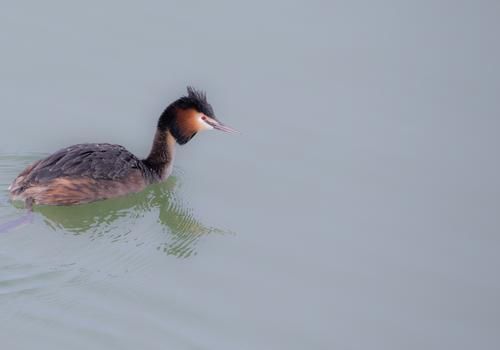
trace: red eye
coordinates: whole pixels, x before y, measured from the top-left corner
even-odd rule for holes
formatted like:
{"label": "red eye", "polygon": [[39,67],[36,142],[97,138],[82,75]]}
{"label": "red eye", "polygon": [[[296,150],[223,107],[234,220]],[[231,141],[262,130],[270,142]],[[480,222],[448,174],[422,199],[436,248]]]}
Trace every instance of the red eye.
{"label": "red eye", "polygon": [[202,120],[205,120],[203,121],[207,120],[207,117],[206,116],[202,116]]}

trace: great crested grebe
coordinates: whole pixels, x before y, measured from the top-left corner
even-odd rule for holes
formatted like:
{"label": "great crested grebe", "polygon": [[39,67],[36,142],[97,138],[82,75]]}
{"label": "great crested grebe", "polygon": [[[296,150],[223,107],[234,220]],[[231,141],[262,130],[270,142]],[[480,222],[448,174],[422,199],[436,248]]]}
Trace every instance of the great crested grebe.
{"label": "great crested grebe", "polygon": [[199,131],[214,129],[226,132],[235,132],[235,130],[219,122],[214,115],[212,107],[207,101],[205,94],[188,86],[188,94],[171,103],[160,116],[151,151],[147,159],[141,160],[121,146],[106,143],[88,144],[79,144],[65,148],[29,166],[17,176],[9,188],[11,199],[24,201],[27,207],[31,208],[33,204],[46,205],[75,205],[122,196],[129,193],[140,192],[151,184],[165,180],[171,174],[176,142],[181,145],[185,144]]}

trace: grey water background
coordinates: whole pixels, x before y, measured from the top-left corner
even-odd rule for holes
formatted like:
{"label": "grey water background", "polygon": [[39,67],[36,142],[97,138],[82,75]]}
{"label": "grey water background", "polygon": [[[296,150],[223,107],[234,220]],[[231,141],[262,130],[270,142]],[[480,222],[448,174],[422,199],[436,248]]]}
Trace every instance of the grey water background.
{"label": "grey water background", "polygon": [[122,2],[3,2],[0,14],[0,223],[21,217],[23,210],[7,202],[7,184],[30,162],[67,145],[83,142],[120,143],[139,156],[148,154],[157,118],[166,105],[183,94],[188,83],[205,90],[220,119],[243,132],[238,136],[204,132],[178,151],[173,178],[140,194],[81,207],[37,209],[32,223],[0,235],[0,344],[3,349],[499,349],[500,345],[500,168],[499,164],[500,96],[500,3],[496,1],[384,1]]}

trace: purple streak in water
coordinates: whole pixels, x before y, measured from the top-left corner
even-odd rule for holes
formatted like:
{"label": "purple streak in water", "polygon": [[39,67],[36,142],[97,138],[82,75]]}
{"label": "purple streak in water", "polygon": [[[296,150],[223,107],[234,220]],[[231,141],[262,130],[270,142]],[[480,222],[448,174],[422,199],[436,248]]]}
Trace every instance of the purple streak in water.
{"label": "purple streak in water", "polygon": [[5,233],[25,224],[28,224],[33,222],[33,212],[29,212],[19,218],[12,220],[2,224],[0,224],[0,233]]}

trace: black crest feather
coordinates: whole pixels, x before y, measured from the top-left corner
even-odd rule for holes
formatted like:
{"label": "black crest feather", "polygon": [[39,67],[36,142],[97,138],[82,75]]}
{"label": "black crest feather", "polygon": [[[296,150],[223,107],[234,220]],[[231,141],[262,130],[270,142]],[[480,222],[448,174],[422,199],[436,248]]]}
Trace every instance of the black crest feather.
{"label": "black crest feather", "polygon": [[191,86],[187,86],[187,91],[188,93],[186,97],[181,99],[192,104],[194,108],[195,108],[200,112],[210,117],[215,118],[214,113],[212,106],[208,103],[205,91],[198,90]]}
{"label": "black crest feather", "polygon": [[195,99],[202,103],[208,103],[207,101],[206,94],[204,91],[198,90],[191,86],[189,86],[187,87],[188,97],[191,98]]}

